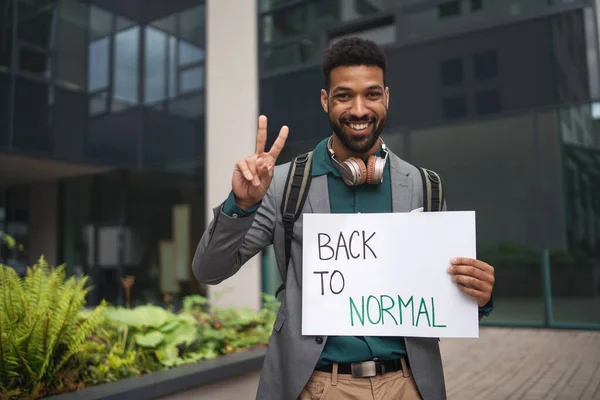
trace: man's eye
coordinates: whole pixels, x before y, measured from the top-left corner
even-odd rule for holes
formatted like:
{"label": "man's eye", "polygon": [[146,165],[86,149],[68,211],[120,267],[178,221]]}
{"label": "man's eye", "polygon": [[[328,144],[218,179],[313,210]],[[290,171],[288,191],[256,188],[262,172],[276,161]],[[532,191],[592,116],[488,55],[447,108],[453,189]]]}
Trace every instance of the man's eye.
{"label": "man's eye", "polygon": [[381,93],[377,92],[371,92],[367,95],[372,98],[376,98],[381,97]]}

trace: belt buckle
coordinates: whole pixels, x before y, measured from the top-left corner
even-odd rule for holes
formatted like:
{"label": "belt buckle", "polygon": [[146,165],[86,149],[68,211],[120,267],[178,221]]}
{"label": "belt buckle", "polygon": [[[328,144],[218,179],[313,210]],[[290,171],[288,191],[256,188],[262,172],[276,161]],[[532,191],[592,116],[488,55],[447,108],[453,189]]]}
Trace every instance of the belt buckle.
{"label": "belt buckle", "polygon": [[371,360],[372,361],[367,361],[361,362],[351,363],[351,373],[353,377],[361,378],[366,377],[373,377],[377,375],[376,362]]}

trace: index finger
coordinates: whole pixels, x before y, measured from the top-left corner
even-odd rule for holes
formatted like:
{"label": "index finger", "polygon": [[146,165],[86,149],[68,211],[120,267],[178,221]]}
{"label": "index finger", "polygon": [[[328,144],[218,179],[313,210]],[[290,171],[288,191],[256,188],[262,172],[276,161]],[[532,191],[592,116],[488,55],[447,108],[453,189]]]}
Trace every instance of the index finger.
{"label": "index finger", "polygon": [[275,160],[277,159],[283,148],[288,136],[289,129],[288,127],[284,125],[281,129],[278,136],[273,144],[269,153]]}
{"label": "index finger", "polygon": [[256,154],[258,155],[263,154],[267,138],[267,119],[265,115],[260,115],[258,121],[258,130],[256,140]]}
{"label": "index finger", "polygon": [[457,257],[452,260],[452,264],[455,265],[465,265],[472,266],[481,270],[488,271],[492,268],[491,266],[484,262],[476,259],[464,257]]}

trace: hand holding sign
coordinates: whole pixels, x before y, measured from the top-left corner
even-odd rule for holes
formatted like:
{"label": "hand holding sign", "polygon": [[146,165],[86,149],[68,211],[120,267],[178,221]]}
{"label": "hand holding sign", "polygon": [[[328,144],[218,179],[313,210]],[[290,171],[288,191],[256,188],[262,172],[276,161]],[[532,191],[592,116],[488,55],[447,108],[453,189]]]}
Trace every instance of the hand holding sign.
{"label": "hand holding sign", "polygon": [[493,267],[482,261],[470,258],[463,258],[459,257],[452,260],[453,265],[448,268],[448,272],[452,275],[452,280],[458,283],[459,289],[477,300],[479,307],[483,307],[489,302],[494,284],[495,280],[494,275],[495,271]]}
{"label": "hand holding sign", "polygon": [[287,126],[283,126],[280,131],[278,136],[269,152],[265,154],[264,150],[267,138],[267,119],[264,115],[260,115],[258,121],[258,131],[256,141],[256,151],[252,156],[246,157],[238,161],[235,166],[232,179],[232,188],[235,196],[236,202],[242,209],[247,209],[258,203],[266,193],[270,185],[273,175],[273,170],[276,161],[284,145],[288,135],[289,130]]}

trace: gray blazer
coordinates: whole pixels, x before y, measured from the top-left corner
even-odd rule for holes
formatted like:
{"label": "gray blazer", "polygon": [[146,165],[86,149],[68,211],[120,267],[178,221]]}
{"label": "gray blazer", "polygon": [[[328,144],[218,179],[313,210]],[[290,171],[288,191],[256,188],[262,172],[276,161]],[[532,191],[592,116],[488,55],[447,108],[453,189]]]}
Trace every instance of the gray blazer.
{"label": "gray blazer", "polygon": [[[273,180],[257,212],[251,216],[240,218],[229,217],[221,211],[222,204],[213,209],[214,217],[197,246],[192,265],[194,275],[200,282],[211,285],[219,283],[235,274],[245,262],[267,246],[273,244],[276,259],[281,276],[286,288],[279,312],[276,318],[262,370],[256,399],[283,400],[296,399],[313,372],[328,337],[303,336],[301,332],[302,312],[302,215],[295,223],[289,268],[285,265],[284,244],[284,232],[280,212],[283,190],[289,167],[288,163],[275,167]],[[406,346],[414,378],[423,399],[428,400],[446,399],[445,386],[438,338],[407,338]],[[390,151],[389,158],[392,184],[393,212],[408,212],[422,206],[423,194],[421,176],[415,167],[402,160]],[[330,213],[326,175],[313,177],[303,213]]]}

